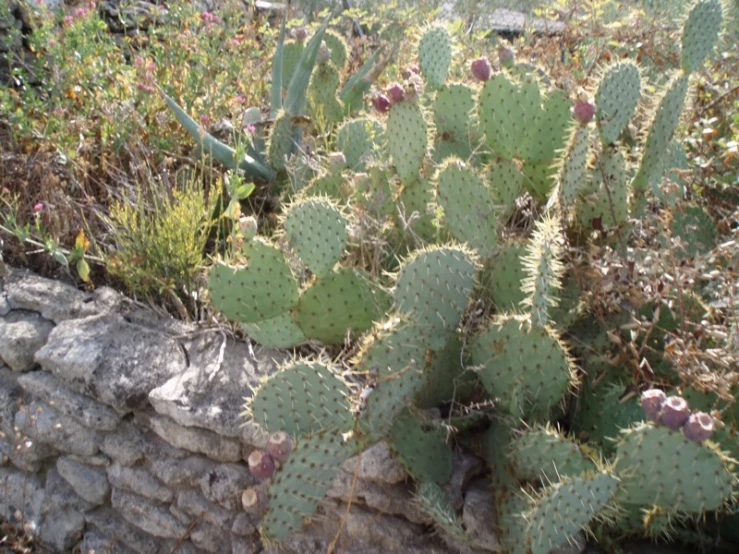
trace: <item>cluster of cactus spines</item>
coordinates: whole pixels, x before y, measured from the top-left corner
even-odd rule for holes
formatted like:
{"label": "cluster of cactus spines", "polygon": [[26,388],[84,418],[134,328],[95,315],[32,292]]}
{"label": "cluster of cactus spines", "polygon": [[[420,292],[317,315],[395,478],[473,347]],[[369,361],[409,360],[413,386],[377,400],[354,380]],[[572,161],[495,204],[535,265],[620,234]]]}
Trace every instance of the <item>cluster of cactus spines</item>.
{"label": "cluster of cactus spines", "polygon": [[537,426],[525,430],[512,440],[509,455],[517,477],[522,481],[542,481],[546,483],[554,483],[564,477],[581,475],[587,471],[595,471],[596,463],[586,451],[585,447],[548,426]]}
{"label": "cluster of cactus spines", "polygon": [[526,276],[521,285],[522,293],[529,295],[521,302],[521,306],[530,308],[530,315],[532,324],[543,328],[549,324],[549,309],[558,305],[557,293],[561,287],[562,276],[564,271],[564,266],[561,260],[562,250],[562,241],[561,228],[557,220],[546,217],[539,221],[522,263]]}
{"label": "cluster of cactus spines", "polygon": [[415,496],[415,502],[422,511],[430,517],[436,529],[445,534],[458,544],[468,544],[470,539],[462,525],[460,519],[456,513],[447,493],[438,484],[424,480],[419,486]]}
{"label": "cluster of cactus spines", "polygon": [[419,42],[419,66],[424,79],[430,89],[437,89],[443,86],[446,81],[449,70],[452,60],[452,44],[451,39],[447,31],[442,26],[434,26],[425,31]]}
{"label": "cluster of cactus spines", "polygon": [[496,211],[493,197],[489,188],[481,177],[459,159],[450,158],[441,167],[436,177],[438,201],[444,212],[444,222],[455,239],[468,244],[484,259],[490,258],[496,249],[498,231],[496,221]]}

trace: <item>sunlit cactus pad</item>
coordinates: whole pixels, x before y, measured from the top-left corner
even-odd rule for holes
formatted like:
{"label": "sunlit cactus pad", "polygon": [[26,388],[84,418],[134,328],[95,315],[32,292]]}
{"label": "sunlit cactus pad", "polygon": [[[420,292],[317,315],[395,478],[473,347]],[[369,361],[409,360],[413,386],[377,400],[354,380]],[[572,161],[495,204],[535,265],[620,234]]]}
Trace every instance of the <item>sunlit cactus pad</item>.
{"label": "sunlit cactus pad", "polygon": [[356,444],[350,441],[345,441],[340,433],[321,432],[300,439],[285,464],[277,470],[269,489],[269,506],[262,523],[261,534],[266,543],[276,543],[284,540],[302,528],[307,518],[311,517],[325,495],[344,462],[356,453]]}
{"label": "sunlit cactus pad", "polygon": [[319,277],[327,275],[338,261],[346,248],[348,241],[347,221],[339,209],[328,199],[310,198],[292,205],[289,209],[285,218],[284,227],[289,245],[312,272]]}
{"label": "sunlit cactus pad", "polygon": [[298,286],[294,276],[282,252],[265,242],[254,240],[249,244],[247,252],[247,266],[243,268],[236,268],[225,265],[216,265],[210,272],[209,287],[213,303],[218,310],[231,320],[247,323],[256,322],[279,316],[296,306],[298,302]]}
{"label": "sunlit cactus pad", "polygon": [[689,440],[679,431],[672,431],[666,427],[644,424],[625,432],[619,441],[617,449],[617,469],[622,478],[623,493],[618,496],[626,504],[655,505],[698,514],[719,508],[732,499],[732,487],[736,485],[734,462],[723,456],[711,442],[697,443]]}
{"label": "sunlit cactus pad", "polygon": [[587,471],[593,471],[596,467],[594,462],[582,449],[577,443],[551,428],[537,427],[523,431],[520,435],[513,439],[510,450],[510,457],[518,477],[524,481],[542,480],[545,484],[559,481],[562,477],[571,476],[577,476]]}
{"label": "sunlit cactus pad", "polygon": [[315,432],[322,429],[332,429],[347,430],[351,428],[350,392],[348,386],[335,369],[318,362],[294,361],[283,367],[260,386],[247,404],[246,414],[250,415],[253,421],[269,433],[283,431],[292,436]]}
{"label": "sunlit cactus pad", "polygon": [[442,427],[426,420],[421,416],[407,410],[401,413],[389,434],[390,446],[399,456],[401,462],[412,476],[421,482],[427,481],[439,484],[445,484],[451,476],[453,468],[452,459],[452,451],[446,443],[448,432]]}

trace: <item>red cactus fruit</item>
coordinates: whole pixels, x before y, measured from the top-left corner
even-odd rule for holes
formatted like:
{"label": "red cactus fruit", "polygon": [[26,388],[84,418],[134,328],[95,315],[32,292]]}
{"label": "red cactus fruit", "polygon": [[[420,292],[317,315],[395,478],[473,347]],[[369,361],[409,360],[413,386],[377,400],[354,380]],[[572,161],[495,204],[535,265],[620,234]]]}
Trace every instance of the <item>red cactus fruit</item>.
{"label": "red cactus fruit", "polygon": [[275,465],[274,461],[269,453],[257,450],[254,450],[249,456],[248,461],[248,465],[251,472],[255,477],[264,479],[272,476],[275,470]]}
{"label": "red cactus fruit", "polygon": [[389,100],[391,105],[398,103],[404,100],[405,96],[405,91],[403,87],[400,83],[394,82],[386,89],[386,95]]}
{"label": "red cactus fruit", "polygon": [[476,80],[484,82],[489,79],[491,75],[492,69],[491,65],[487,58],[482,57],[472,61],[470,65],[470,70]]}
{"label": "red cactus fruit", "polygon": [[268,451],[272,458],[283,464],[288,459],[293,447],[293,442],[289,435],[285,432],[279,431],[269,436],[267,447]]}
{"label": "red cactus fruit", "polygon": [[573,114],[575,118],[580,124],[585,125],[591,122],[594,116],[595,112],[595,106],[589,102],[585,102],[577,101],[574,105],[573,110]]}
{"label": "red cactus fruit", "polygon": [[372,97],[372,103],[374,108],[381,113],[386,113],[389,109],[391,104],[390,101],[386,95],[379,93]]}

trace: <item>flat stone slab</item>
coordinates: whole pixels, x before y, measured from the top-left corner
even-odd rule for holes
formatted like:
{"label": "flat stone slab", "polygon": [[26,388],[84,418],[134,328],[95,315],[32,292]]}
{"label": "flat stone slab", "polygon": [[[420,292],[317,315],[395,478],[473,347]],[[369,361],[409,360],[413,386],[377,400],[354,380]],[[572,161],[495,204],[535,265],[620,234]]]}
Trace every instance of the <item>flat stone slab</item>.
{"label": "flat stone slab", "polygon": [[559,34],[563,33],[566,27],[564,22],[551,20],[503,8],[497,8],[487,14],[484,10],[478,17],[477,23],[480,28],[499,33],[504,33],[519,34],[529,30],[539,33],[550,34]]}
{"label": "flat stone slab", "polygon": [[219,334],[208,333],[184,345],[189,353],[190,365],[182,375],[177,375],[150,392],[149,400],[158,413],[168,416],[182,426],[203,428],[228,437],[242,437],[244,418],[240,415],[243,411],[244,397],[249,396],[253,388],[257,386],[261,377],[274,372],[276,368],[275,359],[282,359],[286,355],[278,351],[257,347],[253,349],[246,343],[227,338]]}
{"label": "flat stone slab", "polygon": [[99,444],[102,440],[98,433],[83,426],[73,419],[40,402],[33,402],[23,407],[15,414],[15,424],[18,429],[31,430],[33,433],[26,433],[35,441],[49,445],[56,449],[65,453],[76,454],[82,456],[93,456],[99,451]]}
{"label": "flat stone slab", "polygon": [[0,319],[0,358],[13,370],[19,372],[30,371],[35,366],[34,355],[45,343],[54,325],[52,321],[44,318],[38,313],[24,310],[15,310]]}
{"label": "flat stone slab", "polygon": [[110,408],[84,395],[72,392],[66,389],[59,380],[51,374],[43,371],[37,371],[22,375],[17,382],[29,393],[52,405],[61,412],[75,419],[87,427],[102,431],[111,431],[116,429],[120,421],[118,414]]}
{"label": "flat stone slab", "polygon": [[149,392],[185,370],[188,361],[179,343],[165,334],[130,323],[121,314],[105,314],[72,321],[62,321],[51,331],[46,345],[36,353],[36,361],[47,371],[53,374],[74,391],[92,397],[122,413],[147,408]]}
{"label": "flat stone slab", "polygon": [[110,492],[110,488],[105,469],[90,466],[78,462],[66,456],[57,459],[56,468],[58,472],[64,479],[74,490],[78,495],[93,505],[100,505],[106,502]]}

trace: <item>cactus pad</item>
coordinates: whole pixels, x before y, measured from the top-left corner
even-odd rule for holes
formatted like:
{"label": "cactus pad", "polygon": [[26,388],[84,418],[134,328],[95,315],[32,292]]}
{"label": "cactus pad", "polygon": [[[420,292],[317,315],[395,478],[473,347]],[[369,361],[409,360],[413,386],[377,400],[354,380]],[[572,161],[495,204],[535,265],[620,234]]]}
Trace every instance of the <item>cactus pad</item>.
{"label": "cactus pad", "polygon": [[474,108],[475,102],[472,88],[462,84],[453,84],[445,86],[436,93],[433,108],[433,115],[437,133],[447,141],[468,143],[471,123],[471,113]]}
{"label": "cactus pad", "polygon": [[723,16],[723,8],[720,0],[703,0],[696,3],[690,12],[683,28],[682,41],[682,69],[687,74],[700,68],[717,41],[721,27]]}
{"label": "cactus pad", "polygon": [[[428,213],[428,207],[434,198],[434,188],[430,181],[424,180],[404,185],[398,196],[396,212],[397,220],[397,226],[406,233],[414,234],[424,242],[434,242],[437,235],[437,229],[434,223],[434,216]],[[414,213],[418,215],[413,217]]]}
{"label": "cactus pad", "polygon": [[347,221],[340,211],[327,199],[311,198],[294,204],[290,207],[284,220],[284,227],[289,245],[312,272],[319,277],[327,275],[339,260],[348,243]]}
{"label": "cactus pad", "polygon": [[445,484],[451,477],[453,466],[451,449],[446,443],[448,431],[442,427],[425,420],[420,416],[405,409],[398,417],[389,434],[389,443],[391,447],[398,455],[401,462],[409,473],[416,479],[420,481],[428,481],[439,484]]}
{"label": "cactus pad", "polygon": [[418,180],[428,146],[427,125],[420,107],[417,103],[403,101],[392,106],[387,120],[386,137],[386,146],[402,182],[406,184],[412,183]]}
{"label": "cactus pad", "polygon": [[601,79],[595,96],[596,114],[596,119],[602,143],[608,145],[615,143],[635,111],[641,95],[641,78],[638,66],[629,62],[619,62],[609,67]]}
{"label": "cactus pad", "polygon": [[521,302],[526,298],[526,294],[521,290],[521,285],[526,277],[526,272],[523,265],[523,259],[526,254],[526,248],[524,244],[512,243],[499,250],[499,255],[486,265],[486,271],[482,278],[483,284],[490,293],[499,312],[517,310]]}
{"label": "cactus pad", "polygon": [[394,294],[395,303],[398,310],[409,315],[426,332],[424,343],[433,350],[443,349],[450,335],[457,327],[466,308],[473,290],[476,267],[476,262],[472,254],[460,247],[446,246],[419,251],[404,263],[399,273]]}
{"label": "cactus pad", "polygon": [[437,89],[443,86],[446,80],[449,69],[452,59],[452,47],[451,40],[448,33],[443,27],[435,26],[428,29],[422,37],[419,43],[419,63],[422,74],[428,86],[433,89]]}
{"label": "cactus pad", "polygon": [[224,265],[217,265],[211,271],[209,279],[209,289],[214,306],[231,320],[246,323],[256,322],[278,316],[295,307],[298,302],[298,288],[297,283],[283,254],[280,250],[259,240],[254,240],[249,244],[246,268],[235,268]]}
{"label": "cactus pad", "polygon": [[286,41],[283,47],[282,85],[285,90],[288,86],[296,69],[304,48],[303,42],[294,41]]}
{"label": "cactus pad", "polygon": [[544,490],[541,496],[535,500],[535,507],[528,515],[529,526],[527,534],[532,554],[547,554],[553,549],[566,544],[577,533],[590,523],[607,505],[615,495],[618,487],[618,479],[606,471],[564,480]]}
{"label": "cactus pad", "polygon": [[623,493],[618,496],[627,504],[654,505],[700,514],[705,511],[718,509],[732,498],[732,487],[737,481],[730,469],[730,462],[709,442],[700,444],[689,440],[679,431],[672,431],[666,427],[656,427],[651,424],[643,424],[624,433],[617,446],[617,470],[622,479]]}
{"label": "cactus pad", "polygon": [[512,441],[509,454],[517,475],[520,479],[529,481],[540,480],[546,483],[556,483],[563,477],[580,475],[586,471],[592,471],[596,469],[595,463],[582,449],[579,445],[551,428],[537,427],[524,431]]}
{"label": "cactus pad", "polygon": [[307,340],[303,332],[295,321],[290,312],[288,312],[272,318],[251,323],[243,323],[242,327],[247,336],[258,343],[269,348],[290,348],[299,345]]}
{"label": "cactus pad", "polygon": [[[494,76],[486,82],[480,94],[478,110],[482,128],[489,146],[500,156],[507,159],[514,157],[524,138],[530,130],[526,125],[531,113],[534,108],[539,109],[539,99],[529,98],[523,93],[523,88],[510,81],[503,73]],[[527,104],[527,99],[532,104]]]}
{"label": "cactus pad", "polygon": [[350,430],[352,420],[349,397],[349,389],[336,370],[321,363],[298,360],[283,367],[260,386],[248,403],[246,414],[250,414],[253,421],[269,433],[283,431],[294,437],[303,434],[312,433],[322,429]]}
{"label": "cactus pad", "polygon": [[430,517],[437,529],[438,529],[458,543],[467,544],[470,540],[463,527],[446,492],[433,482],[425,481],[421,483],[415,496],[415,501],[419,508]]}
{"label": "cactus pad", "polygon": [[692,258],[699,254],[704,254],[711,251],[715,247],[716,230],[711,216],[701,207],[694,205],[689,205],[675,209],[673,213],[673,219],[670,227],[672,236],[680,239],[683,243],[683,247],[677,252],[680,257]]}
{"label": "cactus pad", "polygon": [[301,529],[306,519],[311,517],[326,494],[344,462],[356,453],[356,443],[344,441],[340,433],[321,432],[300,440],[284,465],[277,470],[269,490],[269,506],[262,523],[261,532],[263,540],[268,544],[282,541]]}
{"label": "cactus pad", "polygon": [[567,135],[568,124],[571,118],[570,111],[571,103],[564,92],[560,90],[554,90],[544,98],[543,108],[531,106],[532,112],[535,116],[534,129],[526,134],[519,150],[519,156],[524,159],[530,164],[536,164],[543,163],[551,165],[559,150],[564,147]]}
{"label": "cactus pad", "polygon": [[593,228],[595,220],[599,219],[603,228],[613,228],[624,224],[628,218],[628,203],[629,185],[626,170],[626,162],[620,150],[608,146],[601,154],[595,168],[591,169],[590,186],[582,192],[578,209],[580,224],[587,229]]}
{"label": "cactus pad", "polygon": [[497,246],[497,228],[492,194],[482,179],[460,160],[450,158],[443,166],[436,177],[439,202],[444,211],[445,222],[455,239],[466,243],[484,258],[491,256]]}
{"label": "cactus pad", "polygon": [[293,150],[294,143],[293,132],[294,128],[290,117],[284,112],[280,112],[276,117],[273,126],[268,147],[268,156],[271,166],[277,170],[285,170],[286,166],[286,160]]}
{"label": "cactus pad", "polygon": [[296,320],[308,338],[315,339],[328,344],[341,344],[348,338],[355,337],[371,328],[374,321],[384,314],[389,303],[386,294],[372,283],[364,273],[347,268],[342,268],[317,280],[301,294],[296,315]]}
{"label": "cactus pad", "polygon": [[308,93],[310,99],[311,111],[311,116],[317,120],[322,120],[327,123],[336,124],[342,120],[344,113],[344,108],[340,101],[336,98],[336,93],[339,89],[340,83],[339,73],[332,63],[327,63],[323,64],[318,64],[314,70],[311,78]]}
{"label": "cactus pad", "polygon": [[498,510],[499,516],[498,526],[501,533],[501,541],[509,554],[527,554],[529,551],[526,544],[528,524],[526,517],[527,513],[531,508],[531,500],[518,490],[506,496],[501,502]]}
{"label": "cactus pad", "polygon": [[661,99],[650,123],[647,138],[644,147],[639,170],[632,183],[632,188],[636,191],[641,192],[646,191],[649,183],[656,178],[655,173],[663,169],[663,161],[667,153],[669,144],[678,125],[688,90],[689,76],[681,75],[672,80]]}
{"label": "cactus pad", "polygon": [[532,326],[528,318],[517,316],[504,316],[491,322],[488,326],[474,341],[471,348],[473,364],[479,367],[478,374],[484,386],[493,397],[501,399],[501,407],[516,417],[527,415],[546,416],[551,408],[560,402],[570,387],[573,377],[571,362],[566,349],[552,331],[546,328]]}
{"label": "cactus pad", "polygon": [[577,125],[573,129],[570,139],[565,149],[557,179],[561,202],[564,207],[572,205],[587,179],[592,133],[592,127]]}
{"label": "cactus pad", "polygon": [[337,148],[345,155],[348,167],[356,171],[362,171],[365,167],[365,158],[371,154],[375,145],[380,140],[382,132],[382,127],[377,121],[367,118],[355,119],[346,121],[339,129],[337,135]]}
{"label": "cactus pad", "polygon": [[510,213],[515,207],[515,203],[522,191],[524,176],[512,161],[501,159],[488,168],[486,177],[496,204],[502,206],[504,213]]}
{"label": "cactus pad", "polygon": [[343,37],[332,31],[328,30],[324,34],[323,39],[330,52],[330,58],[331,62],[340,72],[344,70],[346,66],[348,58],[348,47]]}

